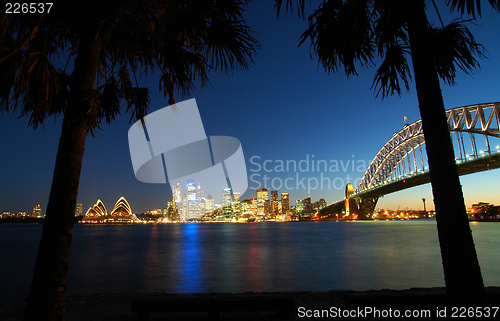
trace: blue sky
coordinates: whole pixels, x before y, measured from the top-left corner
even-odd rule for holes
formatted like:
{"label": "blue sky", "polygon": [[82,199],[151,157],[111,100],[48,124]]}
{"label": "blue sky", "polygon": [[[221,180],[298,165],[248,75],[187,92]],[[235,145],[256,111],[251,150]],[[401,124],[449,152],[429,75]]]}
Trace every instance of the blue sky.
{"label": "blue sky", "polygon": [[[311,196],[314,201],[322,197],[329,203],[341,198],[345,188],[318,188],[308,191],[297,185],[296,179],[324,176],[337,182],[346,181],[347,175],[353,179],[363,176],[357,165],[367,165],[389,138],[404,126],[403,116],[413,121],[420,119],[415,89],[412,82],[410,92],[381,100],[370,90],[375,67],[359,69],[359,77],[347,77],[341,74],[329,75],[319,68],[316,57],[310,58],[309,42],[298,48],[299,37],[308,24],[293,15],[277,18],[271,1],[255,1],[250,4],[246,17],[247,23],[257,32],[256,37],[262,45],[248,71],[238,70],[228,75],[212,74],[210,85],[194,90],[190,96],[178,97],[177,101],[196,98],[207,135],[233,136],[240,140],[247,163],[250,187],[243,197],[254,197],[258,183],[263,184],[264,173],[277,184],[288,178],[292,189],[281,188],[279,192],[289,192],[291,201]],[[0,211],[31,211],[34,205],[41,204],[43,212],[48,198],[62,118],[48,120],[44,126],[36,131],[28,127],[27,118],[17,119],[15,115],[3,113],[0,117],[1,183]],[[78,199],[86,211],[99,197],[109,209],[121,195],[125,196],[136,213],[164,206],[171,197],[170,186],[163,184],[145,184],[136,180],[132,169],[127,138],[129,116],[125,116],[88,137]],[[481,26],[470,26],[477,40],[486,47],[488,59],[481,60],[481,72],[471,77],[459,72],[456,86],[442,86],[445,104],[449,108],[478,103],[500,101],[499,79],[500,67],[500,29],[498,25],[498,15],[484,7]],[[500,205],[500,170],[461,177],[467,207],[480,200]],[[266,172],[258,168],[268,159],[268,165],[289,161],[313,160],[335,161],[350,167],[337,173],[325,172],[304,173],[299,171],[280,173],[273,170]],[[422,209],[422,198],[426,197],[428,208],[433,208],[431,188],[429,184],[385,196],[380,199],[377,207]],[[150,86],[153,93],[150,112],[167,106],[167,100],[157,92],[157,74],[141,81]],[[443,9],[444,21],[450,21],[447,9]],[[353,171],[351,166],[353,161],[356,165]]]}

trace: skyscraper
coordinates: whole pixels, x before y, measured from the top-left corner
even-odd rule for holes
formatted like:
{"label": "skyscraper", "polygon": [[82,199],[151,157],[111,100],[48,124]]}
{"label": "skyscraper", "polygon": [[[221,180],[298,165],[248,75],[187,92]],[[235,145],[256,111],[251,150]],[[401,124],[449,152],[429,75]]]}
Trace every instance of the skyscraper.
{"label": "skyscraper", "polygon": [[198,183],[197,190],[197,197],[198,201],[202,199],[204,196],[204,192],[202,188],[201,187],[200,183]]}
{"label": "skyscraper", "polygon": [[272,190],[271,193],[271,205],[273,217],[274,216],[278,214],[279,214],[278,207],[278,191],[276,190]]}
{"label": "skyscraper", "polygon": [[285,192],[283,192],[282,194],[281,192],[282,206],[282,211],[283,213],[289,210],[289,193]]}
{"label": "skyscraper", "polygon": [[188,214],[188,203],[186,195],[185,194],[182,198],[182,200],[180,208],[180,218],[182,221],[186,221],[189,219]]}
{"label": "skyscraper", "polygon": [[241,209],[240,194],[239,192],[235,192],[234,194],[233,192],[233,201],[231,207],[232,205],[232,215],[238,217],[241,215]]}
{"label": "skyscraper", "polygon": [[206,212],[210,212],[214,210],[215,209],[215,205],[213,197],[209,194],[205,200],[205,210]]}
{"label": "skyscraper", "polygon": [[223,194],[222,207],[224,215],[225,216],[227,217],[231,215],[231,211],[232,211],[231,205],[233,201],[233,194],[231,188],[226,188],[225,190],[224,188]]}
{"label": "skyscraper", "polygon": [[313,211],[312,207],[311,198],[309,195],[308,197],[303,200],[304,210],[304,211],[309,213]]}
{"label": "skyscraper", "polygon": [[304,209],[304,204],[303,200],[297,200],[296,203],[296,213],[301,213]]}
{"label": "skyscraper", "polygon": [[181,186],[178,182],[174,188],[173,193],[173,198],[176,203],[180,203],[182,200]]}
{"label": "skyscraper", "polygon": [[186,194],[187,202],[187,217],[189,221],[189,219],[198,218],[199,214],[199,208],[197,198],[197,189],[192,179],[188,179],[187,184],[187,190]]}
{"label": "skyscraper", "polygon": [[258,188],[257,191],[257,215],[259,215],[263,216],[269,213],[268,207],[269,201],[269,196],[268,189],[266,188]]}

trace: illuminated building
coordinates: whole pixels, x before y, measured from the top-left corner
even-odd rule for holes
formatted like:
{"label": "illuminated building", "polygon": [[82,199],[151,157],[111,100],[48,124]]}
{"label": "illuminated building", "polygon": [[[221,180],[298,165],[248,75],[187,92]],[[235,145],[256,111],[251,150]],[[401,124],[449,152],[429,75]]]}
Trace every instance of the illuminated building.
{"label": "illuminated building", "polygon": [[284,191],[281,195],[282,212],[285,212],[289,210],[289,193],[285,192]]}
{"label": "illuminated building", "polygon": [[278,191],[274,190],[272,190],[271,193],[271,203],[272,213],[274,216],[278,214],[279,213],[278,208]]}
{"label": "illuminated building", "polygon": [[83,212],[83,205],[82,203],[78,203],[76,209],[75,217],[76,216],[82,216]]}
{"label": "illuminated building", "polygon": [[125,216],[132,215],[132,211],[130,206],[126,199],[124,197],[120,197],[120,199],[116,202],[114,207],[110,214],[112,216]]}
{"label": "illuminated building", "polygon": [[191,219],[198,218],[199,214],[200,214],[198,205],[197,196],[197,189],[195,185],[193,180],[189,179],[186,186],[187,188],[186,199],[187,197],[187,207],[186,216],[188,220]]}
{"label": "illuminated building", "polygon": [[39,203],[38,205],[36,205],[33,209],[32,216],[35,217],[41,217],[41,208]]}
{"label": "illuminated building", "polygon": [[130,205],[124,197],[120,197],[114,206],[112,211],[109,214],[103,202],[99,198],[93,206],[88,209],[86,213],[82,219],[82,223],[130,223],[136,219],[135,215],[132,212]]}
{"label": "illuminated building", "polygon": [[85,217],[100,217],[107,216],[108,214],[107,210],[103,202],[102,202],[99,198],[96,203],[91,207],[88,209],[85,215]]}
{"label": "illuminated building", "polygon": [[165,217],[167,221],[171,222],[175,222],[179,220],[179,214],[177,209],[177,205],[175,201],[173,200],[167,202],[167,206],[164,210],[163,213],[164,219]]}
{"label": "illuminated building", "polygon": [[241,214],[241,209],[240,194],[239,192],[235,192],[234,194],[233,192],[233,201],[231,204],[232,212],[233,216],[239,217]]}
{"label": "illuminated building", "polygon": [[232,211],[231,205],[233,201],[233,196],[231,188],[227,188],[223,190],[222,208],[223,212],[226,217],[230,216]]}
{"label": "illuminated building", "polygon": [[202,215],[206,213],[206,198],[204,197],[198,199],[198,207],[200,215]]}
{"label": "illuminated building", "polygon": [[201,187],[200,183],[198,183],[197,190],[197,199],[200,200],[204,197],[204,192],[202,188]]}
{"label": "illuminated building", "polygon": [[182,199],[181,187],[179,183],[178,182],[174,188],[173,193],[173,199],[177,204],[181,203]]}
{"label": "illuminated building", "polygon": [[214,210],[215,209],[215,205],[213,197],[209,194],[207,198],[205,200],[205,210],[206,212],[210,212]]}
{"label": "illuminated building", "polygon": [[308,197],[303,200],[303,205],[304,209],[303,209],[304,211],[309,213],[313,211],[312,207],[311,198],[309,195]]}
{"label": "illuminated building", "polygon": [[269,198],[268,189],[266,188],[258,188],[257,191],[257,215],[261,215],[262,216],[269,213],[268,205],[269,203]]}
{"label": "illuminated building", "polygon": [[187,221],[188,219],[187,211],[188,205],[187,198],[185,194],[182,198],[181,207],[180,205],[181,210],[180,213],[180,217],[182,221]]}
{"label": "illuminated building", "polygon": [[302,200],[298,200],[296,201],[296,205],[295,207],[296,213],[300,213],[304,211],[304,204]]}
{"label": "illuminated building", "polygon": [[318,210],[323,208],[327,205],[325,200],[323,198],[313,203],[312,204],[313,209]]}

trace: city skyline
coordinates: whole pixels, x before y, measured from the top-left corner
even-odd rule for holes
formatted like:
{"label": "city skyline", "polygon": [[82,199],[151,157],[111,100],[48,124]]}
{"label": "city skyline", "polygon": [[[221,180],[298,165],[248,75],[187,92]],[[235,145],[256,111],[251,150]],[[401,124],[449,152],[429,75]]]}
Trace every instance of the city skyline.
{"label": "city skyline", "polygon": [[[249,189],[240,199],[254,195],[267,174],[270,184],[274,178],[276,183],[288,181],[294,188],[287,191],[292,201],[310,196],[316,200],[323,198],[328,204],[342,199],[345,187],[339,181],[347,182],[348,175],[353,182],[363,175],[358,169],[367,165],[387,140],[404,126],[405,116],[411,123],[419,118],[414,82],[409,92],[382,100],[375,98],[370,88],[375,70],[371,68],[360,69],[358,78],[326,74],[318,65],[316,58],[310,59],[308,43],[298,48],[298,40],[308,21],[300,21],[294,16],[276,18],[272,3],[251,3],[245,16],[247,23],[259,33],[255,36],[263,44],[249,70],[240,70],[223,77],[213,75],[210,86],[195,89],[190,97],[176,97],[178,102],[195,97],[200,107],[200,113],[207,135],[228,135],[239,139],[243,147],[249,180]],[[18,114],[3,113],[0,118],[1,149],[4,153],[1,170],[2,180],[0,211],[29,211],[37,204],[41,204],[42,212],[46,205],[51,182],[62,119],[47,120],[44,126],[35,131],[29,128],[27,118],[17,119]],[[125,195],[139,212],[164,206],[172,193],[169,186],[139,183],[134,176],[127,144],[128,117],[118,117],[115,123],[103,126],[93,137],[89,136],[83,165],[78,202],[89,206],[99,198],[109,200]],[[457,74],[456,86],[442,86],[446,108],[500,100],[497,77],[500,67],[498,39],[500,35],[496,14],[486,11],[478,25],[468,25],[478,41],[486,46],[488,59],[481,60],[481,71],[472,77],[461,73]],[[500,169],[461,177],[467,207],[482,201],[499,204]],[[388,195],[378,201],[377,208],[423,208],[421,198],[427,198],[427,209],[433,209],[431,186],[428,184]],[[298,165],[302,160],[311,159],[317,161],[337,162],[339,171],[296,170],[280,171],[276,169],[280,162],[293,161]],[[139,78],[140,83],[151,88],[152,96],[150,113],[164,107],[168,104],[157,90],[157,78]],[[330,187],[308,191],[296,182],[313,176],[321,181],[322,176],[330,180]],[[446,9],[442,9],[444,23],[451,21]],[[339,183],[332,187],[334,180]]]}

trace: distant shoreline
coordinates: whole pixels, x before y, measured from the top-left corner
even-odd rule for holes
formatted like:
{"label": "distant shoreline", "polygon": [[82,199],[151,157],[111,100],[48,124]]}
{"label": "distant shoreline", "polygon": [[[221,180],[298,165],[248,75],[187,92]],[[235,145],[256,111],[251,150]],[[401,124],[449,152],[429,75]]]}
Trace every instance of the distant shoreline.
{"label": "distant shoreline", "polygon": [[[141,224],[139,225],[148,224],[190,224],[194,223],[211,224],[224,223],[222,224],[231,223],[235,224],[262,223],[268,223],[266,222],[275,223],[298,222],[312,222],[316,220],[304,220],[294,221],[278,222],[274,221],[250,222],[244,222],[218,221],[187,222],[173,222],[169,223],[155,222],[146,222],[114,223],[82,223],[77,219],[74,223],[81,225],[134,225]],[[0,224],[43,224],[45,218],[0,218]],[[348,222],[363,221],[399,221],[402,219],[360,219],[356,220],[317,220],[320,221],[338,221],[336,222],[344,221]],[[469,219],[469,222],[500,222],[500,219]],[[407,220],[416,221],[423,220],[425,219],[409,219]]]}

